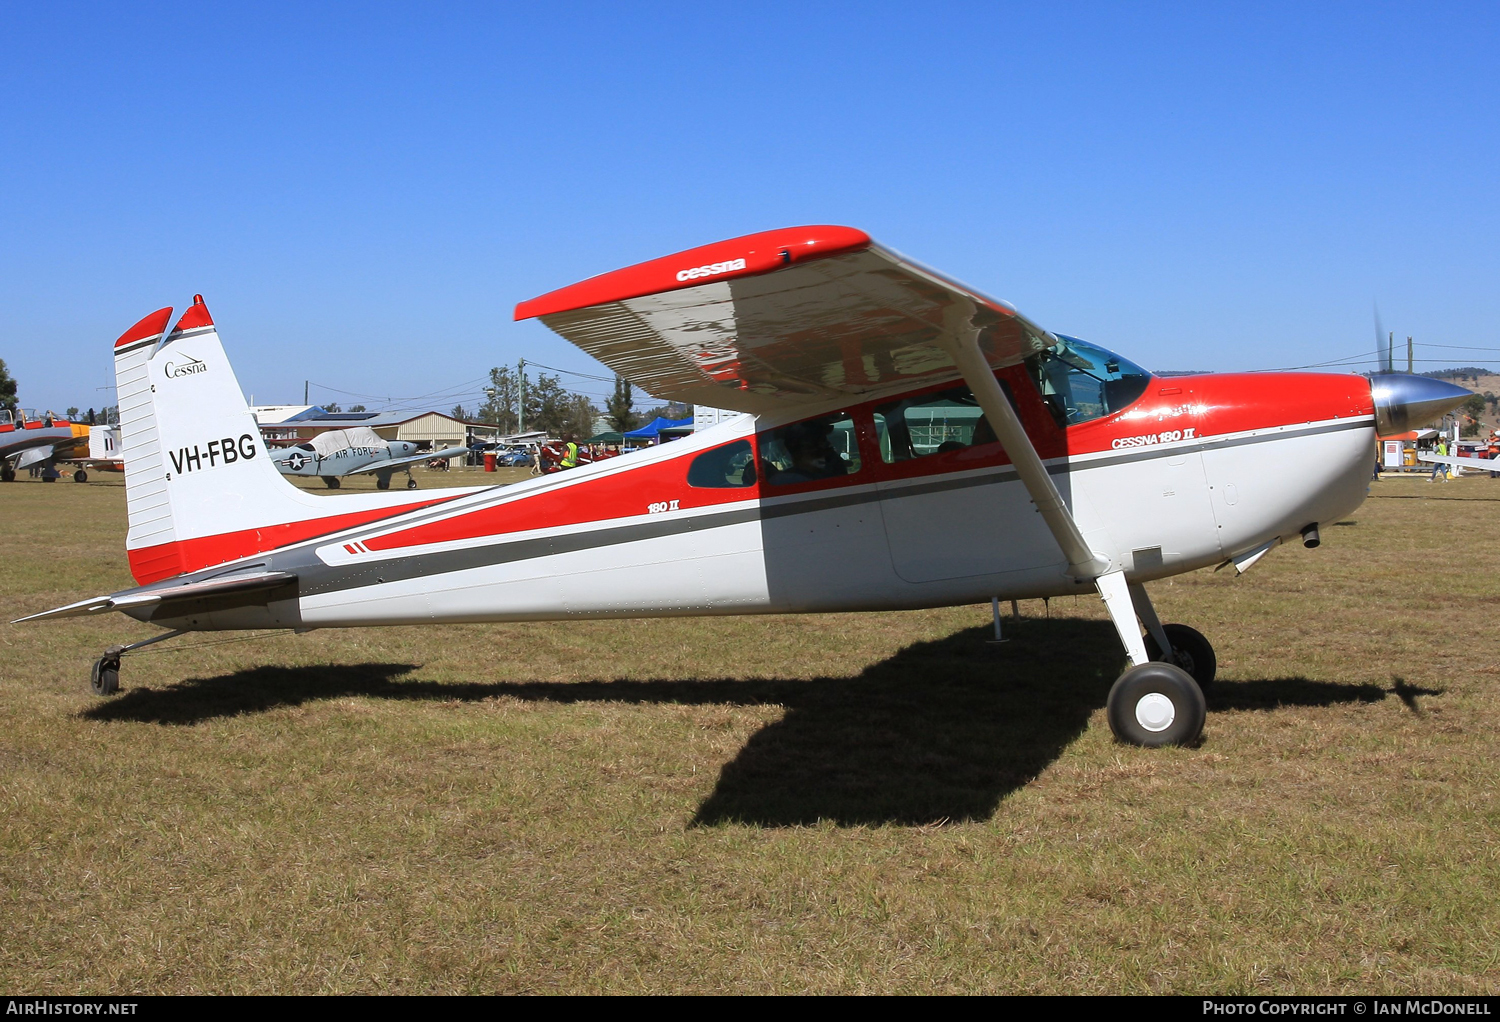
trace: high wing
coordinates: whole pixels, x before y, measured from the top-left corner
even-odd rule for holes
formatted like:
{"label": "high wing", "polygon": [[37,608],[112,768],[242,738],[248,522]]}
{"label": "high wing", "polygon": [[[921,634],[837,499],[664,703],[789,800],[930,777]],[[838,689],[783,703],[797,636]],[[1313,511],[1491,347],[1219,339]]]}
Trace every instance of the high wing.
{"label": "high wing", "polygon": [[140,587],[90,599],[16,619],[13,623],[46,619],[88,615],[150,604],[213,597],[275,589],[296,582],[297,576],[292,572],[264,570],[234,573],[216,578],[182,583]]}
{"label": "high wing", "polygon": [[454,447],[432,452],[427,452],[400,458],[377,461],[364,466],[343,472],[344,476],[382,472],[398,467],[439,458],[450,458],[470,453],[467,447]]}
{"label": "high wing", "polygon": [[1096,584],[1134,664],[1147,662],[1123,569],[1091,549],[993,373],[1058,342],[1055,337],[1003,304],[875,243],[866,233],[848,227],[812,226],[765,232],[706,246],[595,277],[517,305],[515,319],[536,317],[628,380],[658,397],[754,413],[789,412],[858,395],[964,378],[1065,557],[1071,577]]}
{"label": "high wing", "polygon": [[762,414],[897,387],[934,383],[960,376],[947,340],[956,335],[974,339],[992,370],[1018,362],[1057,339],[1006,304],[945,277],[874,242],[866,233],[848,227],[808,226],[759,233],[690,250],[595,277],[517,305],[516,320],[535,317],[634,384],[656,397]]}

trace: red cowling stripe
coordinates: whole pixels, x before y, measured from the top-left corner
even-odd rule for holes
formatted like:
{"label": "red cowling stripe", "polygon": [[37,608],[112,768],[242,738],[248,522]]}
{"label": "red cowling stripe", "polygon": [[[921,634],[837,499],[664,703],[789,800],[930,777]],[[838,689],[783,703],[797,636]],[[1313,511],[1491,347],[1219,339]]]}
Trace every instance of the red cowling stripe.
{"label": "red cowling stripe", "polygon": [[228,562],[436,504],[452,498],[438,498],[399,506],[325,517],[173,542],[127,551],[132,574],[140,585],[144,585],[214,565]]}

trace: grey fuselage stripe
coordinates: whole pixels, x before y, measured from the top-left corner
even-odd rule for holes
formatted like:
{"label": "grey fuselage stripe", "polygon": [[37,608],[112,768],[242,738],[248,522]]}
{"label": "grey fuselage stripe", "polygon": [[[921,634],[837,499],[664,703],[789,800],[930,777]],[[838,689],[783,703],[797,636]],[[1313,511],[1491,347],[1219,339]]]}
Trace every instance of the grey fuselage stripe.
{"label": "grey fuselage stripe", "polygon": [[[682,534],[869,503],[886,498],[911,496],[1009,482],[1019,478],[1013,468],[1005,468],[967,478],[912,481],[913,485],[884,484],[884,489],[861,488],[859,493],[823,493],[798,499],[731,510],[679,517],[523,540],[503,541],[455,550],[389,556],[372,563],[326,565],[314,551],[324,543],[309,543],[273,554],[265,560],[270,569],[297,573],[300,596],[311,596],[361,587]],[[1058,462],[1048,468],[1055,475],[1250,444],[1270,442],[1371,426],[1369,420],[1353,420],[1224,440],[1207,439],[1193,446],[1154,447],[1077,463]]]}

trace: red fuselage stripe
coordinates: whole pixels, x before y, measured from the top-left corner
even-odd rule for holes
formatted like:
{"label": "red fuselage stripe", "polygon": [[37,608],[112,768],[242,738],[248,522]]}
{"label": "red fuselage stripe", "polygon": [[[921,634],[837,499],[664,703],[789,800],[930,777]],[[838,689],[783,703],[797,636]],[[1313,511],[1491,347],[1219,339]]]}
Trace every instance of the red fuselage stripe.
{"label": "red fuselage stripe", "polygon": [[325,517],[173,542],[127,551],[133,577],[142,585],[257,554],[434,505],[452,498],[441,498],[393,507]]}

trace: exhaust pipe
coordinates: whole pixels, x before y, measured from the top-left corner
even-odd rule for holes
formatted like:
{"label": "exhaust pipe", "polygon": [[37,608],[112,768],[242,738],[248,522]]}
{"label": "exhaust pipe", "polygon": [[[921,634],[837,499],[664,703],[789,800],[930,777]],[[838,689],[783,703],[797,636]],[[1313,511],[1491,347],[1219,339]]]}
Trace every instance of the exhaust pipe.
{"label": "exhaust pipe", "polygon": [[1320,544],[1320,536],[1318,523],[1314,522],[1306,526],[1301,530],[1301,534],[1304,546],[1309,549],[1316,549]]}

